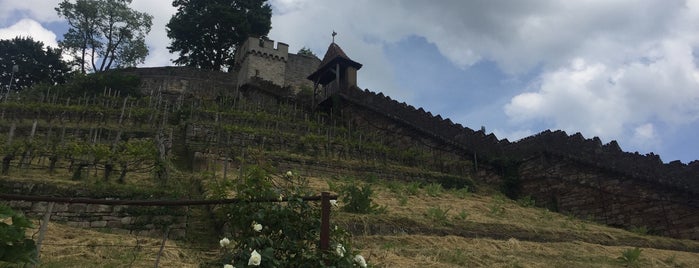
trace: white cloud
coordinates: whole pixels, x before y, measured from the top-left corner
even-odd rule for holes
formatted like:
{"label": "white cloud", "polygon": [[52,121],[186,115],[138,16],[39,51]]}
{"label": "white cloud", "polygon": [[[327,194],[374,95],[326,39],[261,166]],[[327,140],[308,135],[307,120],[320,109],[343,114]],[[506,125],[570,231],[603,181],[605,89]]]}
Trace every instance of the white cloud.
{"label": "white cloud", "polygon": [[637,148],[640,148],[646,150],[656,150],[661,148],[662,143],[653,123],[644,123],[634,128],[630,138],[630,143]]}
{"label": "white cloud", "polygon": [[42,0],[38,1],[34,0],[0,0],[0,25],[8,23],[6,20],[11,18],[15,15],[21,14],[21,17],[32,18],[41,22],[52,22],[60,20],[54,8],[57,7],[61,0]]}
{"label": "white cloud", "polygon": [[44,43],[44,45],[49,46],[56,48],[57,47],[56,34],[49,30],[45,28],[38,22],[34,20],[30,19],[22,19],[16,23],[6,28],[0,29],[0,39],[12,39],[16,37],[32,37],[36,41],[40,41]]}
{"label": "white cloud", "polygon": [[[524,122],[540,119],[549,122],[553,127],[572,132],[582,131],[587,137],[592,135],[610,139],[628,137],[637,140],[647,140],[655,137],[652,124],[644,123],[654,119],[671,124],[681,124],[699,120],[699,71],[693,61],[691,46],[688,42],[680,40],[668,40],[661,43],[659,48],[637,56],[633,61],[606,64],[598,63],[588,63],[581,59],[575,60],[567,66],[543,73],[537,84],[532,85],[535,91],[516,95],[504,108],[506,113],[513,122]],[[628,127],[634,130],[627,133]]]}
{"label": "white cloud", "polygon": [[170,18],[175,14],[176,8],[172,6],[172,0],[134,0],[131,5],[132,8],[141,12],[145,12],[153,16],[153,25],[150,34],[146,37],[146,42],[149,48],[149,54],[143,66],[155,67],[153,66],[169,66],[173,65],[171,61],[177,56],[170,54],[167,48],[170,42],[169,37],[168,39],[165,25],[169,22]]}

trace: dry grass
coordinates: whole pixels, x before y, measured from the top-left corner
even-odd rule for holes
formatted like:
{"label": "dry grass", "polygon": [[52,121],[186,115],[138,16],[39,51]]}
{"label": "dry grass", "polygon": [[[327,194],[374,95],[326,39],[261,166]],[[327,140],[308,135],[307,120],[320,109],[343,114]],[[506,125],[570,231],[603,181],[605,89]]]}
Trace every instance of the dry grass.
{"label": "dry grass", "polygon": [[[620,256],[621,252],[629,248],[624,246],[606,246],[575,241],[548,243],[521,241],[515,239],[499,240],[480,238],[466,238],[454,236],[436,237],[438,236],[405,235],[407,236],[362,236],[353,238],[355,245],[361,248],[370,263],[379,267],[561,267],[618,267],[623,266],[615,259]],[[641,263],[644,267],[699,267],[699,255],[695,253],[661,250],[650,248],[642,248]]]}
{"label": "dry grass", "polygon": [[[622,267],[617,259],[624,250],[635,247],[642,248],[641,261],[642,267],[699,267],[699,241],[680,240],[663,237],[645,236],[556,213],[541,208],[523,207],[511,200],[497,196],[444,190],[431,196],[423,186],[416,194],[411,196],[403,187],[407,187],[405,183],[372,183],[374,203],[387,207],[386,215],[361,215],[342,213],[335,214],[335,221],[341,223],[353,231],[355,245],[370,262],[378,267]],[[325,180],[315,178],[311,186],[318,191],[330,191],[328,184],[367,184],[362,181]],[[446,212],[448,220],[446,224],[435,223],[428,215],[428,211],[436,209]],[[666,250],[662,248],[687,248],[694,252]],[[419,230],[412,233],[404,230]]]}
{"label": "dry grass", "polygon": [[[640,235],[536,208],[519,206],[516,202],[492,194],[468,193],[446,190],[429,192],[424,186],[413,195],[406,190],[408,183],[371,183],[374,202],[387,208],[385,214],[358,215],[334,211],[332,221],[353,231],[353,246],[375,267],[623,267],[617,259],[624,250],[636,247],[642,248],[641,267],[699,267],[699,241],[682,240]],[[160,239],[99,232],[68,227],[52,223],[42,249],[43,267],[146,267],[153,266],[160,244]],[[161,267],[198,267],[214,254],[205,249],[189,249],[190,244],[168,241],[161,262]],[[331,191],[330,184],[337,185],[351,183],[362,185],[368,183],[358,180],[310,178],[308,182],[314,192]],[[428,214],[436,208],[446,213],[447,222],[437,223]],[[68,185],[74,182],[64,181]]]}
{"label": "dry grass", "polygon": [[[112,234],[66,226],[61,224],[49,223],[46,235],[41,248],[41,267],[153,267],[162,241],[160,239],[126,234]],[[178,242],[167,241],[160,260],[160,267],[198,267],[198,254],[190,250],[181,248]],[[28,234],[35,234],[37,230],[27,230]]]}

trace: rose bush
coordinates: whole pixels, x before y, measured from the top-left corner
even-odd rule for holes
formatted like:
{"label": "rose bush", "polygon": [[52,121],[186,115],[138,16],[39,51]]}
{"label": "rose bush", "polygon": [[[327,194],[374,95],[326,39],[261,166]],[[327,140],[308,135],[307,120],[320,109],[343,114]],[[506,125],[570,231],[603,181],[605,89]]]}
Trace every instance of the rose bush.
{"label": "rose bush", "polygon": [[218,198],[228,198],[231,192],[244,202],[219,207],[216,214],[225,224],[225,238],[218,242],[222,245],[222,264],[237,267],[257,266],[265,267],[366,267],[366,263],[360,255],[362,262],[358,262],[357,252],[352,251],[349,233],[340,227],[331,229],[330,244],[336,246],[325,252],[319,251],[320,229],[320,202],[301,200],[307,196],[314,196],[320,194],[311,191],[306,180],[294,173],[288,172],[281,176],[274,178],[261,168],[248,166],[247,171],[239,181],[217,185]]}

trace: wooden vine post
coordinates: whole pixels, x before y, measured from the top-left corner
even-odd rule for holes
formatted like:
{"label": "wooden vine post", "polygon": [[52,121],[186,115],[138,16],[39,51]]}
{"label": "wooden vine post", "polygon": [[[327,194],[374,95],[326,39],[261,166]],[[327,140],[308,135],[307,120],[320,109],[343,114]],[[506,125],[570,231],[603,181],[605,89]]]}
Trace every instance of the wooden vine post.
{"label": "wooden vine post", "polygon": [[321,192],[321,219],[320,242],[320,247],[321,251],[326,251],[329,249],[330,233],[330,226],[329,222],[330,216],[330,199],[331,197],[329,192]]}

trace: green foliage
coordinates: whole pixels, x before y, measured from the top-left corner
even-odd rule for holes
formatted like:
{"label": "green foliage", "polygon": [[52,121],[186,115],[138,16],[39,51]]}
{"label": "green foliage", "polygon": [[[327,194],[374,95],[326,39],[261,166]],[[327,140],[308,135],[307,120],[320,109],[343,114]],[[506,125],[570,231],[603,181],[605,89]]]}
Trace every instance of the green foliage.
{"label": "green foliage", "polygon": [[641,235],[648,235],[649,233],[649,229],[645,226],[635,227],[637,226],[631,226],[628,230],[631,232]]}
{"label": "green foliage", "polygon": [[297,52],[297,55],[307,56],[312,57],[316,57],[316,55],[308,48],[304,46]]}
{"label": "green foliage", "polygon": [[271,28],[271,17],[272,13],[271,6],[264,0],[237,0],[233,1],[227,0],[193,1],[189,0],[176,0],[171,4],[178,9],[166,26],[168,36],[172,41],[168,48],[171,53],[178,52],[180,56],[173,62],[177,64],[212,70],[220,70],[233,67],[235,50],[250,36],[265,36]]}
{"label": "green foliage", "polygon": [[[326,260],[329,266],[342,267],[351,267],[356,253],[352,251],[348,232],[340,228],[331,228],[331,252],[320,252],[317,247],[320,231],[320,209],[318,203],[303,201],[301,197],[311,195],[306,180],[290,173],[283,177],[283,183],[275,183],[265,170],[257,167],[249,167],[240,182],[217,184],[216,188],[227,187],[218,191],[218,195],[225,195],[228,190],[234,190],[236,197],[242,199],[242,203],[227,205],[217,211],[218,218],[225,222],[228,230],[226,236],[233,243],[226,245],[222,240],[222,262],[237,267],[246,267],[254,251],[260,255],[260,267],[317,267]],[[254,200],[277,200],[283,198],[284,202],[254,202]],[[336,254],[338,249],[343,254]]]}
{"label": "green foliage", "polygon": [[408,204],[408,197],[404,195],[400,195],[399,197],[398,195],[399,204],[400,206],[404,206]]}
{"label": "green foliage", "polygon": [[373,203],[372,199],[373,191],[370,185],[366,185],[362,187],[357,186],[357,185],[353,183],[344,186],[341,190],[341,197],[345,205],[341,208],[346,212],[363,214],[374,213],[381,213],[385,212],[385,208]]}
{"label": "green foliage", "polygon": [[531,207],[535,206],[535,201],[531,196],[527,195],[527,196],[521,198],[517,200],[517,202],[520,206],[525,207]]}
{"label": "green foliage", "polygon": [[454,189],[451,191],[453,195],[459,198],[463,199],[469,197],[471,194],[469,187],[463,187],[465,188],[455,189]]}
{"label": "green foliage", "polygon": [[469,214],[466,210],[462,209],[459,213],[458,215],[454,216],[454,219],[459,220],[466,220],[468,218]]}
{"label": "green foliage", "polygon": [[418,182],[410,182],[405,186],[405,190],[407,194],[414,196],[418,194],[420,189],[420,183]]}
{"label": "green foliage", "polygon": [[63,38],[58,45],[72,55],[83,74],[88,70],[95,72],[102,72],[112,68],[131,67],[143,62],[148,54],[148,49],[145,43],[145,37],[150,32],[153,17],[147,13],[139,12],[128,7],[132,0],[119,1],[115,0],[78,0],[74,2],[65,0],[55,9],[60,17],[65,18],[70,26],[68,32],[64,34]]}
{"label": "green foliage", "polygon": [[505,201],[504,197],[500,195],[496,195],[491,202],[488,207],[489,207],[489,211],[491,216],[500,216],[504,215],[505,211],[505,206],[504,208]]}
{"label": "green foliage", "polygon": [[642,250],[637,247],[636,248],[623,251],[621,256],[617,258],[625,267],[640,267],[640,257]]}
{"label": "green foliage", "polygon": [[541,210],[541,216],[540,218],[545,220],[547,221],[551,221],[553,218],[553,213],[551,213],[547,208],[546,210],[545,208]]}
{"label": "green foliage", "polygon": [[[12,39],[0,40],[0,80],[4,86],[12,79],[12,91],[19,91],[29,88],[33,85],[40,83],[45,83],[49,85],[64,83],[70,71],[68,64],[61,59],[61,51],[55,48],[47,47],[44,50],[44,44],[40,41],[35,41],[30,37],[17,37]],[[18,66],[17,72],[13,74],[13,68],[14,64]],[[5,95],[7,88],[3,87],[1,93]]]}
{"label": "green foliage", "polygon": [[521,193],[521,183],[519,177],[519,167],[520,163],[513,159],[505,158],[497,158],[492,163],[495,168],[499,170],[502,175],[503,179],[502,183],[500,186],[500,191],[508,197],[512,199],[517,199]]}
{"label": "green foliage", "polygon": [[385,185],[388,190],[394,194],[398,195],[402,195],[404,191],[404,188],[403,183],[397,181],[389,180],[391,181],[386,181]]}
{"label": "green foliage", "polygon": [[451,209],[452,208],[446,208],[444,209],[440,207],[430,207],[426,212],[425,216],[432,221],[441,225],[445,225],[449,224],[449,220],[448,213]]}
{"label": "green foliage", "polygon": [[90,96],[101,95],[107,89],[111,89],[112,92],[116,91],[120,92],[120,96],[126,96],[141,97],[142,95],[139,89],[140,81],[139,77],[132,75],[124,74],[117,72],[104,72],[100,73],[87,75],[83,74],[76,74],[65,84],[56,87],[56,90],[63,96],[77,98],[85,96],[85,95]]}
{"label": "green foliage", "polygon": [[37,253],[36,246],[33,240],[26,238],[25,232],[26,228],[31,228],[32,226],[31,222],[21,214],[15,212],[5,205],[0,204],[0,262],[15,263],[37,263]]}
{"label": "green foliage", "polygon": [[442,175],[437,178],[437,182],[443,186],[444,188],[451,189],[470,188],[468,189],[474,190],[475,186],[474,182],[469,178],[456,176],[452,175]]}
{"label": "green foliage", "polygon": [[443,188],[441,184],[437,183],[431,183],[427,185],[426,184],[424,188],[428,196],[433,197],[437,197],[441,195],[443,190]]}

